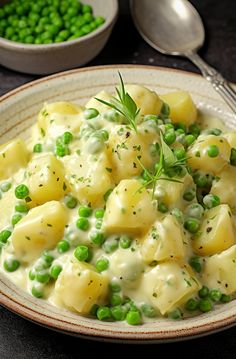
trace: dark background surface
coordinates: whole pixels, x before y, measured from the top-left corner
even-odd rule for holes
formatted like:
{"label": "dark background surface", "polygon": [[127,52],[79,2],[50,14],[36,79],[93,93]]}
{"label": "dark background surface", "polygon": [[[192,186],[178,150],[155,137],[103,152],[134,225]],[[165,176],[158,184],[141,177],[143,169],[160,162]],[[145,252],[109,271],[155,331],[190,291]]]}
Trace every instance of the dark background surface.
{"label": "dark background surface", "polygon": [[[121,355],[137,355],[161,357],[159,355],[187,358],[195,358],[222,359],[236,358],[236,327],[203,338],[177,343],[170,343],[163,345],[128,346],[128,345],[93,342],[67,336],[42,328],[19,317],[0,307],[0,359],[22,358],[43,359],[49,358],[66,359],[81,357],[82,355],[100,357],[110,357],[116,354]],[[204,20],[207,36],[205,46],[199,53],[213,66],[219,70],[229,81],[236,82],[236,0],[192,0]],[[143,41],[133,26],[128,7],[128,0],[120,0],[120,16],[109,41],[104,49],[97,58],[87,65],[89,66],[107,64],[147,64],[159,66],[164,66],[197,72],[196,68],[187,60],[173,57],[169,57],[159,54]],[[0,66],[0,96],[14,88],[37,78],[36,76],[17,73]]]}

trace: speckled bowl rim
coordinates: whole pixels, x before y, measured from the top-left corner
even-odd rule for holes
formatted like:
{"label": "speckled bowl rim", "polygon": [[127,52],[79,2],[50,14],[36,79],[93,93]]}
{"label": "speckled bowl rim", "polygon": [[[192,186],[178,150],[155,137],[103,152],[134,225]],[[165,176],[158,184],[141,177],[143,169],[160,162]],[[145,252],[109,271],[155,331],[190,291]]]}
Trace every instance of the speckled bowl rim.
{"label": "speckled bowl rim", "polygon": [[0,36],[0,47],[8,49],[27,52],[31,52],[35,53],[43,51],[45,52],[53,50],[51,49],[56,49],[61,47],[66,48],[74,44],[74,45],[84,43],[89,40],[98,37],[109,29],[115,23],[118,16],[119,7],[118,0],[108,0],[113,2],[113,12],[108,15],[110,16],[106,19],[105,23],[98,27],[97,29],[86,35],[77,39],[50,44],[41,44],[37,45],[33,44],[19,43],[14,41],[8,40]]}
{"label": "speckled bowl rim", "polygon": [[[51,314],[49,315],[40,310],[40,300],[34,298],[28,295],[27,300],[23,303],[17,300],[17,296],[22,291],[11,283],[11,294],[5,293],[0,289],[0,304],[15,313],[29,320],[47,328],[67,334],[84,338],[104,341],[141,344],[146,343],[159,343],[177,341],[195,338],[220,331],[233,326],[236,324],[236,300],[224,305],[225,310],[217,314],[203,314],[197,317],[201,324],[196,326],[189,327],[185,325],[189,320],[179,321],[178,329],[172,330],[163,330],[163,328],[157,326],[156,331],[148,331],[145,326],[133,327],[129,327],[127,331],[122,331],[122,326],[117,327],[115,323],[112,327],[94,320],[90,322],[90,327],[88,324],[84,325],[83,317],[79,316],[76,324],[72,323],[68,320],[61,320],[59,314],[55,314],[54,307],[48,304],[51,310]],[[90,67],[72,70],[59,73],[28,83],[0,97],[0,106],[17,94],[26,90],[36,88],[45,82],[49,83],[61,77],[68,77],[78,73],[98,71],[117,71],[118,68],[128,71],[135,70],[143,70],[165,72],[180,74],[188,80],[194,77],[200,81],[200,75],[193,73],[169,68],[139,65],[117,65],[113,65]],[[225,106],[224,102],[218,99],[217,103],[219,107],[219,113],[227,112],[236,125],[236,118]],[[9,282],[4,275],[3,280],[0,273],[0,285]],[[62,318],[66,318],[65,314]]]}

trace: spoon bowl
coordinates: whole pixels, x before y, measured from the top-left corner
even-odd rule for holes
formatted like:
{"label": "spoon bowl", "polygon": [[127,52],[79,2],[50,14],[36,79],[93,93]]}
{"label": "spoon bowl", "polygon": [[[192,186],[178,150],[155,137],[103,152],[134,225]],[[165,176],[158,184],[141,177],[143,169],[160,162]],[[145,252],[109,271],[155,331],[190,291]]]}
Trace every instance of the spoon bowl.
{"label": "spoon bowl", "polygon": [[205,37],[204,27],[201,19],[198,13],[188,0],[130,0],[131,13],[135,24],[139,32],[146,42],[160,52],[170,55],[178,55],[187,57],[199,68],[203,75],[212,85],[215,89],[224,99],[236,114],[236,92],[222,76],[220,73],[210,66],[197,54],[197,50],[203,45]]}
{"label": "spoon bowl", "polygon": [[163,53],[175,55],[182,55],[187,52],[199,49],[203,45],[205,36],[204,27],[201,19],[198,13],[189,1],[177,0],[131,0],[131,5],[132,15],[136,26],[143,37],[153,48]]}

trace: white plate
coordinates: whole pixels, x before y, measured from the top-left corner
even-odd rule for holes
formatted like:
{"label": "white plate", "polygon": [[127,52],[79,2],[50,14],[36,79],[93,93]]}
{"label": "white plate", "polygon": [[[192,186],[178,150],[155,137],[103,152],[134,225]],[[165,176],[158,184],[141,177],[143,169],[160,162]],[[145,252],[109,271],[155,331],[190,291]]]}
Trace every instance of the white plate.
{"label": "white plate", "polygon": [[[0,98],[0,112],[1,116],[0,129],[0,141],[5,142],[18,134],[23,138],[27,138],[27,131],[37,118],[37,114],[44,102],[52,102],[58,100],[68,100],[83,104],[100,90],[113,91],[118,81],[118,69],[121,73],[125,83],[138,83],[156,91],[162,93],[180,89],[190,91],[199,108],[208,113],[217,115],[223,119],[229,127],[236,128],[236,117],[206,80],[195,74],[164,68],[145,66],[119,65],[115,66],[106,66],[80,69],[62,73],[30,83],[15,90]],[[65,310],[59,309],[40,299],[36,299],[19,289],[6,278],[4,274],[0,274],[0,304],[22,316],[47,327],[73,335],[84,336],[95,339],[128,342],[157,342],[174,341],[208,334],[232,326],[236,323],[236,304],[235,300],[227,304],[218,306],[211,312],[192,318],[180,321],[176,321],[165,319],[159,319],[140,326],[129,326],[123,322],[102,322],[80,316]]]}

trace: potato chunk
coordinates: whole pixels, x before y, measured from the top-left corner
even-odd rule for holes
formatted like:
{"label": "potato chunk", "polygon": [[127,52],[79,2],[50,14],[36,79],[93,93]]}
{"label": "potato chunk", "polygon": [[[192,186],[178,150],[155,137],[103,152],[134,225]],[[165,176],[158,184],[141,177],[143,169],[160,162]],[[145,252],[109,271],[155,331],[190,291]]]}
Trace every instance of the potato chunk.
{"label": "potato chunk", "polygon": [[55,289],[56,293],[62,301],[67,308],[74,310],[81,314],[89,314],[91,309],[94,304],[103,304],[106,297],[108,293],[108,279],[107,277],[96,272],[94,267],[90,264],[79,262],[74,262],[68,261],[64,267],[56,283]]}
{"label": "potato chunk", "polygon": [[[230,146],[225,138],[221,136],[208,135],[208,136],[204,135],[200,135],[194,144],[188,149],[187,155],[189,158],[188,163],[193,169],[200,170],[207,172],[210,172],[214,174],[218,174],[229,161],[230,157],[231,150]],[[211,145],[217,146],[219,150],[219,154],[215,157],[210,157],[208,154],[208,150]]]}
{"label": "potato chunk", "polygon": [[[80,114],[82,110],[81,107],[80,107],[75,104],[68,102],[56,102],[49,104],[45,104],[43,108],[40,112],[38,116],[38,127],[39,131],[43,134],[45,134],[50,126],[56,122],[58,118],[63,119],[62,124],[66,125],[69,119],[73,119],[72,123],[77,121],[76,120],[76,115]],[[59,127],[59,122],[58,125]],[[55,125],[54,128],[55,130]]]}
{"label": "potato chunk", "polygon": [[31,207],[42,204],[48,201],[61,199],[69,190],[69,186],[65,178],[65,172],[63,164],[54,156],[50,154],[46,154],[35,158],[30,162],[27,171],[28,176],[27,181],[29,189],[29,195],[32,201],[28,203]]}
{"label": "potato chunk", "polygon": [[144,238],[141,248],[141,253],[143,258],[145,262],[150,263],[155,260],[159,262],[160,261],[175,259],[177,260],[182,259],[184,255],[183,234],[182,229],[177,220],[172,215],[168,215],[161,221],[156,221],[152,226],[150,230]]}
{"label": "potato chunk", "polygon": [[12,242],[16,257],[25,262],[29,262],[36,259],[45,249],[52,249],[62,237],[63,235],[66,222],[66,213],[63,205],[56,201],[52,201],[33,209],[15,226],[12,236]]}
{"label": "potato chunk", "polygon": [[161,98],[164,102],[168,104],[170,108],[170,116],[169,116],[174,123],[183,123],[188,126],[192,124],[196,121],[197,117],[197,110],[195,105],[189,93],[184,91],[179,91],[175,92],[169,93],[162,95],[161,94]]}
{"label": "potato chunk", "polygon": [[149,227],[153,223],[157,216],[157,212],[152,203],[151,198],[145,188],[140,191],[141,185],[139,181],[134,179],[132,180],[122,180],[116,188],[113,191],[109,197],[104,219],[104,229],[108,232],[125,232],[138,233]]}
{"label": "potato chunk", "polygon": [[234,293],[236,290],[236,244],[221,253],[217,254],[205,259],[204,271],[202,278],[204,284],[212,288],[220,289],[223,293],[230,294]]}
{"label": "potato chunk", "polygon": [[222,204],[228,204],[230,207],[235,208],[236,206],[236,167],[230,166],[231,165],[226,165],[223,170],[219,173],[219,175],[217,179],[213,181],[213,184],[211,188],[211,194],[219,196]]}
{"label": "potato chunk", "polygon": [[205,256],[212,255],[220,252],[232,246],[235,242],[233,224],[231,216],[231,212],[229,206],[225,204],[223,204],[209,210],[205,212],[204,220],[200,229],[200,235],[193,240],[193,246],[194,252],[200,255]]}
{"label": "potato chunk", "polygon": [[[109,139],[108,155],[113,168],[112,175],[117,184],[120,180],[130,178],[138,175],[141,173],[142,169],[136,157],[140,158],[141,163],[147,168],[151,167],[154,162],[154,157],[151,153],[151,145],[158,142],[159,136],[154,128],[147,130],[145,123],[139,126],[139,131],[137,134],[136,132],[127,130],[126,126],[115,127],[113,131],[111,131]],[[122,130],[122,135],[118,133]]]}
{"label": "potato chunk", "polygon": [[165,203],[169,208],[177,207],[179,208],[183,208],[189,204],[189,203],[184,200],[183,197],[184,193],[190,188],[195,188],[195,185],[192,178],[189,174],[186,174],[185,177],[181,178],[182,179],[176,178],[181,182],[174,182],[163,180],[158,180],[156,185],[156,189],[155,192],[158,198],[159,199]]}
{"label": "potato chunk", "polygon": [[101,91],[94,96],[94,97],[89,100],[85,106],[87,108],[93,108],[97,109],[100,113],[104,112],[110,109],[110,107],[109,107],[95,99],[97,98],[107,102],[110,102],[112,95],[108,93],[105,91]]}
{"label": "potato chunk", "polygon": [[158,265],[154,268],[148,272],[144,274],[142,283],[141,288],[143,293],[147,293],[146,294],[149,300],[153,307],[159,310],[163,316],[165,314],[177,306],[183,304],[188,297],[197,293],[201,286],[199,284],[197,280],[193,275],[191,270],[188,266],[182,265],[176,262],[166,262]]}
{"label": "potato chunk", "polygon": [[11,176],[22,167],[26,166],[29,159],[29,154],[26,147],[25,143],[20,139],[15,139],[13,140],[8,142],[0,146],[0,180],[3,179],[8,178]]}
{"label": "potato chunk", "polygon": [[107,156],[105,152],[95,156],[93,155],[89,155],[85,152],[79,156],[76,154],[69,156],[64,161],[65,166],[68,180],[71,186],[73,192],[75,196],[80,202],[85,203],[89,202],[93,205],[97,205],[98,206],[103,205],[104,201],[103,196],[113,185],[111,174],[111,166],[108,160]]}
{"label": "potato chunk", "polygon": [[153,114],[157,115],[160,113],[162,105],[163,104],[156,92],[150,90],[143,86],[138,85],[134,84],[127,84],[125,87],[126,92],[129,94],[136,104],[139,109],[140,107],[140,114],[142,115]]}

